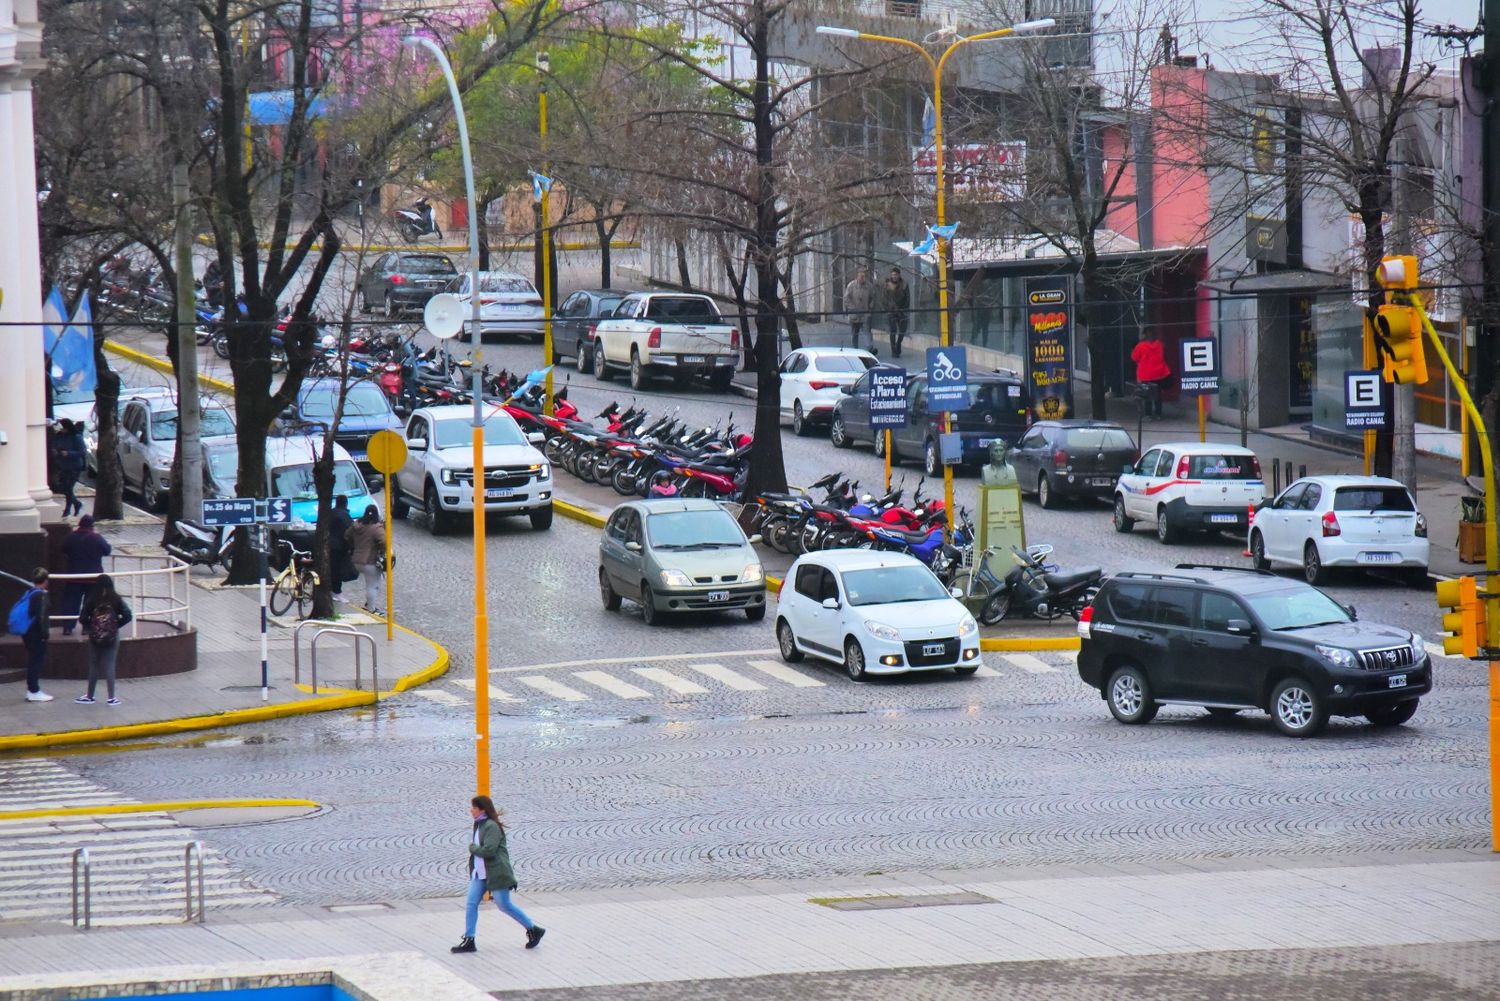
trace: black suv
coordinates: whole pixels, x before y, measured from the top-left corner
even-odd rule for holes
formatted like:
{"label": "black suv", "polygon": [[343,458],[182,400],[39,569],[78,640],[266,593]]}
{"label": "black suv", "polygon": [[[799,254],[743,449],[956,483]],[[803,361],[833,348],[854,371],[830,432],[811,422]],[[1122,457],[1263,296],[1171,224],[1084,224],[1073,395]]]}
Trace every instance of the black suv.
{"label": "black suv", "polygon": [[1231,715],[1243,709],[1264,709],[1283,733],[1301,738],[1319,733],[1331,715],[1364,716],[1376,726],[1400,726],[1414,715],[1421,695],[1431,691],[1432,671],[1421,637],[1398,627],[1356,621],[1355,613],[1314,587],[1264,571],[1181,563],[1173,573],[1125,572],[1109,578],[1080,618],[1079,676],[1099,691],[1117,720],[1129,724],[1149,723],[1162,705],[1198,705],[1215,715]]}

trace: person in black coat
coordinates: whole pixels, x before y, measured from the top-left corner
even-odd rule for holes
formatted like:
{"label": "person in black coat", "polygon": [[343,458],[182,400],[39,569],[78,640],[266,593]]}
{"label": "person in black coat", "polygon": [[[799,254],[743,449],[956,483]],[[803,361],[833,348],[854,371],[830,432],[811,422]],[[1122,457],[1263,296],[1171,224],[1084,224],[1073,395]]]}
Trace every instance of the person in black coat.
{"label": "person in black coat", "polygon": [[348,496],[341,494],[334,497],[334,507],[330,517],[329,530],[331,589],[336,601],[343,602],[342,591],[343,582],[355,580],[359,574],[353,565],[346,536],[353,524],[352,516],[348,513]]}
{"label": "person in black coat", "polygon": [[86,446],[81,425],[71,420],[63,419],[55,442],[56,470],[59,489],[65,500],[63,518],[82,512],[83,506],[73,492],[86,467]]}
{"label": "person in black coat", "polygon": [[54,698],[40,688],[41,674],[46,662],[50,628],[47,583],[49,575],[47,569],[38,567],[32,575],[33,587],[25,597],[30,603],[29,611],[30,625],[22,635],[26,658],[27,702],[50,702]]}
{"label": "person in black coat", "polygon": [[[62,550],[66,560],[66,573],[98,575],[104,573],[103,559],[111,554],[112,548],[108,540],[94,530],[94,518],[90,515],[84,515],[73,532],[69,533],[62,541]],[[63,612],[68,618],[64,621],[63,630],[65,635],[71,635],[85,595],[94,582],[91,578],[84,580],[69,580],[65,586]]]}

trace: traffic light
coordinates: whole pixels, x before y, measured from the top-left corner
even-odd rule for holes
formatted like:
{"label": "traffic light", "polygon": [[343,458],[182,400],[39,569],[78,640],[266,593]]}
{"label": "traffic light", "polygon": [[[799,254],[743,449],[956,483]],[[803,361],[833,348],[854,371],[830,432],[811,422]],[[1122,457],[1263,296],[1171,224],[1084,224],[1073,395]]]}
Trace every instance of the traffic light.
{"label": "traffic light", "polygon": [[1485,607],[1478,591],[1476,577],[1464,576],[1456,579],[1438,582],[1436,589],[1437,602],[1441,608],[1454,609],[1443,616],[1442,627],[1449,635],[1443,638],[1443,649],[1446,654],[1463,656],[1472,659],[1478,658],[1480,650],[1487,645],[1487,627]]}
{"label": "traffic light", "polygon": [[1419,271],[1416,257],[1411,255],[1385,256],[1376,269],[1375,279],[1385,290],[1413,290],[1417,288]]}
{"label": "traffic light", "polygon": [[1400,384],[1422,384],[1428,381],[1428,374],[1423,346],[1421,320],[1414,308],[1403,305],[1383,305],[1378,308],[1374,330],[1383,344],[1381,352],[1384,381]]}

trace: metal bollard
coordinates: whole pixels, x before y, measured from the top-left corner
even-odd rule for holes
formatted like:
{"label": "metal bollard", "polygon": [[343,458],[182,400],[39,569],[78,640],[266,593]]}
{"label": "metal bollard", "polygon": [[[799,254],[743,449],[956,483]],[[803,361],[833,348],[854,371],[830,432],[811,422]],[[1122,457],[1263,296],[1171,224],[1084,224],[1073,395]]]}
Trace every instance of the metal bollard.
{"label": "metal bollard", "polygon": [[81,859],[83,869],[83,927],[86,931],[91,928],[91,863],[88,850],[85,846],[74,850],[72,857],[72,925],[77,928],[79,921],[79,891],[78,868]]}
{"label": "metal bollard", "polygon": [[1279,495],[1281,491],[1281,473],[1279,460],[1272,459],[1271,463],[1272,479],[1273,488],[1272,493],[1273,497]]}
{"label": "metal bollard", "polygon": [[196,923],[203,923],[205,907],[203,850],[202,841],[193,841],[186,844],[184,855],[185,917],[185,922],[190,923],[194,922],[192,873],[191,863],[195,853],[197,858],[197,893],[198,905]]}
{"label": "metal bollard", "polygon": [[1299,464],[1298,469],[1298,479],[1307,477],[1307,466],[1304,464]]}

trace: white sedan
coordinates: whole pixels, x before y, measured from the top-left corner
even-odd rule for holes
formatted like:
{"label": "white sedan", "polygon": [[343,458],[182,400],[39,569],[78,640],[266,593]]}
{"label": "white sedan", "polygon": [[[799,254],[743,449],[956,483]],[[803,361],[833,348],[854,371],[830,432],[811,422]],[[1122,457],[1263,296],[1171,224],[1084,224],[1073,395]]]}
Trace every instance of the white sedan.
{"label": "white sedan", "polygon": [[842,664],[852,680],[859,681],[872,674],[891,674],[917,670],[950,670],[970,676],[982,665],[978,623],[923,563],[906,554],[857,550],[834,550],[801,556],[790,569],[778,597],[776,629],[781,658],[792,663],[810,655]]}
{"label": "white sedan", "polygon": [[[542,297],[530,280],[517,273],[505,271],[485,271],[479,275],[481,336],[493,334],[517,334],[540,340],[543,334],[543,308]],[[470,294],[471,274],[465,273],[452,282],[449,290],[461,300],[463,316],[467,319],[472,308]],[[461,336],[468,339],[467,326]]]}
{"label": "white sedan", "polygon": [[1325,583],[1329,568],[1397,569],[1418,586],[1425,586],[1430,549],[1426,522],[1409,490],[1400,482],[1389,478],[1346,475],[1311,476],[1293,482],[1277,497],[1256,510],[1249,534],[1249,550],[1257,568],[1264,569],[1276,564],[1300,566],[1308,584]]}
{"label": "white sedan", "polygon": [[878,359],[870,352],[861,349],[832,347],[812,347],[792,351],[783,360],[781,366],[781,411],[783,418],[789,418],[795,434],[804,435],[813,422],[827,422],[831,417],[834,405],[840,399],[842,387],[851,385],[868,369],[878,364]]}

